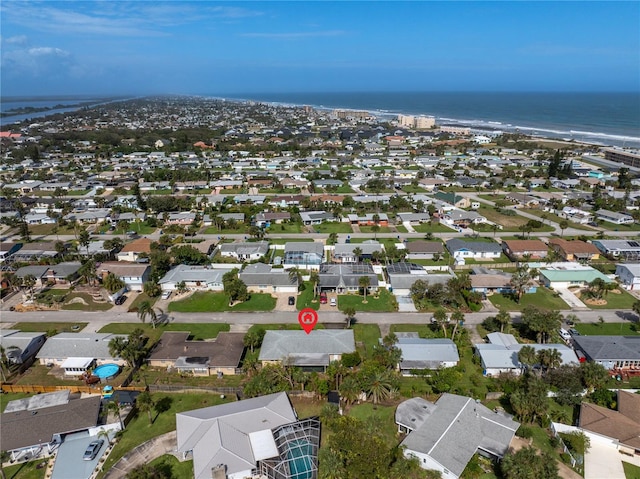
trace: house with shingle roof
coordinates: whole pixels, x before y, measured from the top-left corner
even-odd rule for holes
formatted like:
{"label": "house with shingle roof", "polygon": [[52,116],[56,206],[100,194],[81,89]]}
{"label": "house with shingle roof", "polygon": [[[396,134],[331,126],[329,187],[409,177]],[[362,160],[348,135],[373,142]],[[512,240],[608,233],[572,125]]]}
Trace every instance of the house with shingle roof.
{"label": "house with shingle roof", "polygon": [[515,260],[527,258],[530,259],[542,259],[546,258],[548,251],[548,246],[543,242],[539,240],[502,240],[502,248],[504,252],[510,259]]}
{"label": "house with shingle roof", "polygon": [[551,238],[549,241],[549,246],[561,255],[564,260],[569,261],[573,261],[586,262],[599,259],[600,255],[600,250],[592,244],[581,240],[571,240],[571,241],[560,238]]}
{"label": "house with shingle roof", "polygon": [[124,245],[124,246],[117,255],[118,261],[124,261],[135,262],[144,255],[148,256],[151,252],[151,246],[152,240],[147,238],[139,238]]}
{"label": "house with shingle roof", "polygon": [[289,272],[281,268],[274,268],[270,265],[262,263],[254,263],[246,266],[239,275],[239,279],[244,282],[249,292],[266,293],[287,293],[294,294],[298,292],[298,281],[297,277],[290,277]]}
{"label": "house with shingle roof", "polygon": [[191,265],[180,264],[174,267],[165,274],[158,282],[163,291],[172,291],[176,290],[178,284],[183,283],[188,290],[198,290],[223,291],[224,288],[222,280],[224,275],[232,270],[232,268],[215,269],[209,266]]}
{"label": "house with shingle roof", "polygon": [[447,249],[454,258],[459,259],[471,258],[472,259],[488,259],[499,258],[502,252],[502,248],[499,244],[492,242],[470,241],[454,238],[446,242]]}
{"label": "house with shingle roof", "polygon": [[459,355],[456,345],[449,339],[435,338],[437,339],[430,339],[420,338],[417,332],[409,332],[405,333],[396,333],[397,339],[395,345],[401,352],[401,359],[396,367],[404,377],[413,375],[412,371],[417,370],[431,370],[456,366],[459,361]]}
{"label": "house with shingle roof", "polygon": [[316,329],[309,334],[301,330],[267,330],[260,351],[259,360],[263,365],[276,362],[284,362],[288,364],[298,366],[306,370],[323,371],[333,361],[339,361],[343,354],[355,352],[355,342],[353,330],[338,330]]}
{"label": "house with shingle roof", "polygon": [[421,398],[410,399],[400,404],[396,411],[395,420],[402,432],[409,432],[401,444],[405,458],[416,458],[423,469],[438,470],[444,479],[458,479],[475,453],[500,460],[507,452],[514,435],[520,424],[504,413],[494,412],[472,398],[446,393],[434,404]]}
{"label": "house with shingle roof", "polygon": [[149,264],[135,262],[117,261],[102,262],[97,269],[97,273],[103,280],[109,273],[113,274],[124,282],[127,288],[131,291],[142,291],[144,283],[148,281],[150,276],[151,268]]}
{"label": "house with shingle roof", "polygon": [[596,362],[600,364],[609,370],[616,369],[623,370],[640,370],[640,335],[636,336],[573,336],[574,347],[583,353],[588,360]]}
{"label": "house with shingle roof", "polygon": [[319,285],[321,291],[331,291],[340,294],[347,292],[358,292],[360,288],[359,282],[360,278],[364,276],[368,277],[370,281],[368,291],[376,291],[378,288],[378,278],[371,265],[367,263],[354,263],[352,264],[324,264],[320,265],[319,278],[320,278]]}
{"label": "house with shingle roof", "polygon": [[259,242],[245,242],[223,243],[218,246],[219,254],[223,257],[229,257],[237,259],[239,261],[253,261],[258,260],[266,255],[269,250],[269,243],[265,241]]}

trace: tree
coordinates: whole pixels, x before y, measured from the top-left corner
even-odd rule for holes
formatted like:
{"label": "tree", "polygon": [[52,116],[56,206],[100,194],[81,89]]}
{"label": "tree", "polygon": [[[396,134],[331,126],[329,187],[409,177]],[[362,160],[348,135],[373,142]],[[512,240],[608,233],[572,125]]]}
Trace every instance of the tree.
{"label": "tree", "polygon": [[126,286],[125,282],[113,273],[109,273],[103,280],[103,287],[111,293],[115,293]]}
{"label": "tree", "polygon": [[636,314],[640,319],[640,300],[636,300],[633,304],[632,307],[632,309]]}
{"label": "tree", "polygon": [[343,308],[343,313],[345,316],[345,321],[348,329],[349,326],[350,327],[352,321],[356,314],[356,311],[354,307],[350,306]]}
{"label": "tree", "polygon": [[95,261],[91,258],[88,258],[82,265],[79,269],[78,274],[85,279],[85,281],[88,285],[92,285],[97,279],[97,274]]}
{"label": "tree", "polygon": [[500,332],[503,333],[504,331],[505,326],[506,326],[510,325],[511,321],[511,317],[508,311],[502,308],[501,308],[499,312],[495,317],[496,321],[500,324]]}
{"label": "tree", "polygon": [[558,368],[562,362],[562,357],[560,353],[557,349],[542,349],[537,352],[536,357],[537,361],[541,368],[541,372],[544,374],[550,369]]}
{"label": "tree", "polygon": [[317,297],[318,293],[318,287],[320,280],[319,274],[318,271],[313,270],[310,272],[309,279],[310,281],[313,285],[313,291],[314,299]]}
{"label": "tree", "polygon": [[389,371],[382,370],[375,370],[364,379],[365,391],[367,393],[367,397],[371,397],[373,404],[377,404],[381,400],[387,399],[391,396],[393,388],[393,383],[390,377]]}
{"label": "tree", "polygon": [[569,224],[569,222],[568,221],[563,219],[564,220],[559,221],[558,226],[560,227],[561,231],[561,237],[563,237],[564,231],[564,230],[568,228]]}
{"label": "tree", "polygon": [[108,345],[110,354],[114,357],[122,357],[128,364],[132,368],[136,367],[147,354],[146,345],[148,339],[144,334],[143,330],[139,328],[135,328],[127,337],[121,336],[117,336],[110,340],[109,345]]}
{"label": "tree", "polygon": [[88,257],[89,253],[90,235],[88,231],[84,230],[82,230],[79,235],[78,239],[79,245],[85,248],[86,248],[87,255]]}
{"label": "tree", "polygon": [[178,294],[182,294],[186,292],[188,290],[186,284],[186,283],[184,280],[179,282],[176,285],[176,290]]}
{"label": "tree", "polygon": [[[156,311],[150,301],[146,300],[141,302],[138,306],[138,310],[137,315],[141,322],[145,323],[146,318],[149,317],[151,325],[155,330],[156,324],[158,321],[158,315]],[[164,313],[159,307],[157,310],[160,314],[161,317]]]}
{"label": "tree", "polygon": [[120,429],[124,431],[124,425],[121,414],[121,409],[119,404],[117,400],[112,400],[107,403],[106,408],[107,411],[112,412],[117,416],[120,424]]}
{"label": "tree", "polygon": [[151,395],[148,391],[144,391],[138,395],[136,399],[136,406],[139,411],[148,413],[149,425],[153,424],[152,412],[155,406],[155,402]]}
{"label": "tree", "polygon": [[592,361],[587,361],[580,364],[580,370],[582,382],[590,393],[599,388],[604,388],[609,379],[609,373],[603,365]]}
{"label": "tree", "polygon": [[458,309],[457,309],[452,313],[451,317],[451,321],[453,321],[454,325],[451,338],[454,339],[456,333],[459,326],[464,324],[465,314]]}
{"label": "tree", "polygon": [[300,269],[295,267],[288,270],[288,275],[289,279],[291,282],[296,284],[299,289],[303,282],[302,277],[302,273]]}
{"label": "tree", "polygon": [[562,323],[562,315],[557,311],[552,311],[540,308],[531,305],[524,308],[521,316],[522,322],[530,332],[535,334],[537,342],[542,343],[546,343],[551,334],[555,331],[559,329]]}
{"label": "tree", "polygon": [[265,230],[257,226],[251,226],[248,231],[249,235],[258,240],[262,240],[263,239],[265,235]]}
{"label": "tree", "polygon": [[1,449],[0,454],[0,475],[2,479],[6,479],[6,475],[4,469],[4,463],[9,462],[10,458],[10,454],[6,451]]}
{"label": "tree", "polygon": [[536,360],[536,353],[535,349],[531,346],[523,346],[518,352],[518,360],[524,370],[527,371],[535,364]]}
{"label": "tree", "polygon": [[37,280],[35,276],[31,274],[26,274],[22,279],[22,285],[23,287],[28,289],[29,291],[30,296],[33,296],[33,288],[35,285]]}
{"label": "tree", "polygon": [[505,479],[559,479],[557,462],[549,453],[544,451],[539,453],[537,449],[533,447],[527,446],[514,453],[504,456],[501,463],[501,469]]}
{"label": "tree", "polygon": [[345,409],[347,409],[350,405],[354,404],[362,392],[360,384],[353,375],[349,375],[342,381],[338,387],[341,399],[345,402]]}
{"label": "tree", "polygon": [[509,396],[510,403],[517,417],[524,422],[534,422],[539,418],[544,416],[548,411],[548,396],[547,398],[548,387],[546,383],[537,376],[526,374],[521,379],[515,391]]}
{"label": "tree", "polygon": [[529,287],[533,280],[532,275],[529,269],[528,265],[523,265],[518,267],[515,273],[512,274],[509,284],[511,288],[515,291],[516,301],[518,303],[520,303],[521,297]]}
{"label": "tree", "polygon": [[250,348],[251,352],[254,352],[254,349],[260,347],[266,333],[265,329],[261,327],[254,328],[250,328],[248,332],[244,335],[243,342],[244,346]]}
{"label": "tree", "polygon": [[437,308],[433,315],[433,321],[437,324],[442,327],[443,331],[443,337],[447,338],[447,333],[446,326],[449,321],[447,311],[443,308]]}
{"label": "tree", "polygon": [[359,247],[357,247],[353,249],[353,253],[355,257],[356,263],[359,262],[363,253],[362,249]]}
{"label": "tree", "polygon": [[363,276],[359,277],[358,282],[359,286],[363,289],[363,294],[364,298],[362,302],[364,304],[368,303],[366,298],[368,289],[370,285],[371,280],[369,276]]}

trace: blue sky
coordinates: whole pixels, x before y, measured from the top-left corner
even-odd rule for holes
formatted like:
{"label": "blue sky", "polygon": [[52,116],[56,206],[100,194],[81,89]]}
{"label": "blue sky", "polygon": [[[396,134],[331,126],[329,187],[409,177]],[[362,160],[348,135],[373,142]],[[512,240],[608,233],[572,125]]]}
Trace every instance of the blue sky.
{"label": "blue sky", "polygon": [[269,92],[387,91],[640,91],[640,2],[339,2],[315,2],[103,1],[32,2],[3,0],[0,7],[1,34],[1,95],[96,94],[215,94]]}

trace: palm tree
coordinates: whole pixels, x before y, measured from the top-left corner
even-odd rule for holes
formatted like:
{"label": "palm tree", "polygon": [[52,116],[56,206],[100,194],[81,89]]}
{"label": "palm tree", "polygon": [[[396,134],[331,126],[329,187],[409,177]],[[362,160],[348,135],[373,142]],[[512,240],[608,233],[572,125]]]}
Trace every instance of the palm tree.
{"label": "palm tree", "polygon": [[355,257],[356,263],[358,263],[359,262],[363,252],[361,248],[359,247],[357,247],[353,249],[353,253]]}
{"label": "palm tree", "polygon": [[155,402],[151,395],[147,390],[137,396],[136,401],[136,405],[138,409],[142,412],[147,412],[150,426],[153,423],[152,412],[155,406]]}
{"label": "palm tree", "polygon": [[356,402],[362,392],[362,390],[358,382],[354,376],[350,375],[343,380],[338,387],[338,390],[341,398],[345,403],[345,409]]}
{"label": "palm tree", "polygon": [[367,396],[371,397],[374,404],[378,404],[379,401],[390,397],[393,386],[388,371],[376,371],[366,378],[366,386]]}
{"label": "palm tree", "polygon": [[109,435],[109,431],[108,430],[104,428],[100,428],[97,435],[98,438],[104,437],[107,441],[108,444],[111,445],[111,439]]}
{"label": "palm tree", "polygon": [[8,373],[9,373],[9,363],[7,355],[4,347],[0,345],[0,373],[3,382],[6,382]]}
{"label": "palm tree", "polygon": [[352,321],[355,316],[356,312],[355,308],[351,306],[344,308],[343,312],[345,316],[345,320],[346,322],[347,328],[350,327]]}
{"label": "palm tree", "polygon": [[3,450],[1,451],[0,452],[0,475],[2,479],[6,479],[6,477],[3,465],[10,460],[10,455],[7,451]]}
{"label": "palm tree", "polygon": [[495,316],[496,320],[500,325],[500,332],[503,333],[504,331],[504,327],[510,324],[511,320],[511,317],[508,311],[504,309],[500,309],[499,313]]}
{"label": "palm tree", "polygon": [[121,430],[124,430],[124,424],[121,415],[121,410],[120,406],[116,400],[111,400],[113,401],[108,402],[106,406],[106,408],[108,412],[112,412],[118,417],[120,425]]}
{"label": "palm tree", "polygon": [[567,220],[561,220],[558,224],[561,230],[561,237],[563,237],[564,231],[567,227],[568,229],[569,224]]}
{"label": "palm tree", "polygon": [[457,309],[451,314],[451,319],[454,323],[454,327],[453,329],[451,338],[454,339],[456,333],[459,326],[464,324],[464,320],[465,318],[464,313],[463,313],[458,309]]}
{"label": "palm tree", "polygon": [[319,273],[314,270],[310,272],[309,279],[312,283],[313,285],[314,301],[317,296],[318,292],[318,287],[320,280]]}
{"label": "palm tree", "polygon": [[298,287],[298,289],[303,282],[302,279],[302,273],[300,269],[295,267],[290,269],[289,268],[288,274],[289,280],[293,283],[295,282]]}
{"label": "palm tree", "polygon": [[[142,323],[145,323],[147,316],[150,318],[150,322],[155,330],[156,323],[158,319],[158,315],[156,311],[153,307],[150,301],[146,300],[140,303],[137,314]],[[163,310],[157,307],[157,310],[160,314],[160,316],[164,314]]]}
{"label": "palm tree", "polygon": [[442,327],[444,336],[443,337],[447,338],[446,326],[449,320],[446,310],[443,308],[438,308],[433,315],[433,319],[436,323]]}
{"label": "palm tree", "polygon": [[26,274],[22,279],[22,285],[23,287],[28,289],[31,297],[32,295],[33,297],[33,288],[35,285],[37,280],[35,276],[31,274]]}
{"label": "palm tree", "polygon": [[361,276],[358,281],[359,285],[363,290],[363,294],[364,298],[362,302],[364,304],[368,303],[367,302],[366,297],[368,288],[370,285],[371,280],[369,276]]}
{"label": "palm tree", "polygon": [[536,353],[535,349],[531,346],[523,346],[518,353],[518,360],[521,364],[524,371],[528,371],[531,366],[536,363]]}

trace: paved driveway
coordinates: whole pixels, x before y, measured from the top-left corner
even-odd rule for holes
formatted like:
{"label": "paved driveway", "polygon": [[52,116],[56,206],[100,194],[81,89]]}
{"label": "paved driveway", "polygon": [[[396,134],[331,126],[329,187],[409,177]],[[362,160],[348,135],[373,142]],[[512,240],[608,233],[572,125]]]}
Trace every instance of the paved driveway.
{"label": "paved driveway", "polygon": [[590,433],[584,430],[590,440],[590,447],[585,458],[585,479],[625,479],[625,475],[622,463],[622,457],[616,448],[612,443],[612,441]]}
{"label": "paved driveway", "polygon": [[576,296],[568,289],[564,288],[556,288],[556,290],[559,294],[562,299],[569,305],[571,309],[584,309],[588,310],[589,308]]}
{"label": "paved driveway", "polygon": [[83,456],[84,452],[89,444],[93,441],[99,439],[95,436],[89,436],[88,432],[75,434],[66,436],[63,443],[59,446],[52,474],[51,479],[85,479],[89,478],[95,469],[99,460],[108,446],[106,438],[99,438],[105,441],[95,458],[90,461],[84,461]]}

